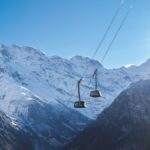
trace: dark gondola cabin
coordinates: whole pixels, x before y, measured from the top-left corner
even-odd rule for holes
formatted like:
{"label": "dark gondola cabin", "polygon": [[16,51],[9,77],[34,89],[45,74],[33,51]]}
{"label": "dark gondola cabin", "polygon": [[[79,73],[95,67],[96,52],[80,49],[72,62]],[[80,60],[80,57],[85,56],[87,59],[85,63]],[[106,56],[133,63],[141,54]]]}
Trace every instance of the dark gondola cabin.
{"label": "dark gondola cabin", "polygon": [[83,101],[77,101],[74,103],[74,107],[77,108],[86,108],[87,107],[85,102]]}
{"label": "dark gondola cabin", "polygon": [[94,72],[93,77],[95,81],[95,90],[91,91],[90,94],[91,97],[96,97],[94,98],[98,97],[102,97],[102,95],[100,91],[98,90],[97,89],[98,83],[97,72],[97,68]]}
{"label": "dark gondola cabin", "polygon": [[95,91],[91,91],[90,94],[91,97],[102,97],[101,92],[97,90],[93,90]]}
{"label": "dark gondola cabin", "polygon": [[80,84],[82,80],[82,77],[78,82],[78,96],[79,100],[74,103],[74,108],[86,108],[87,107],[85,102],[83,101],[81,101],[80,90]]}

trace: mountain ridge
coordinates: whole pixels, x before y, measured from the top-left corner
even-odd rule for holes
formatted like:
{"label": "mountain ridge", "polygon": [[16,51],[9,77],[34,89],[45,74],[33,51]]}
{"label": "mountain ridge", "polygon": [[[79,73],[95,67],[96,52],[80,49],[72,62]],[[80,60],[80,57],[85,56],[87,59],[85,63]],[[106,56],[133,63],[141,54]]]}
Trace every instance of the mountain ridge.
{"label": "mountain ridge", "polygon": [[[20,47],[15,45],[10,47],[1,45],[0,52],[0,80],[1,84],[0,86],[1,90],[0,97],[0,109],[11,118],[15,118],[18,122],[18,125],[24,129],[29,128],[40,137],[45,140],[48,136],[48,133],[54,131],[52,140],[47,140],[53,145],[61,145],[64,143],[68,142],[77,134],[82,130],[106,108],[110,105],[118,94],[132,83],[140,80],[149,78],[150,76],[149,72],[150,68],[148,64],[138,67],[128,69],[124,68],[114,69],[105,69],[97,60],[93,60],[87,57],[77,56],[70,59],[66,59],[55,56],[49,57],[39,50],[29,47]],[[85,77],[81,85],[81,98],[87,103],[88,107],[83,110],[74,109],[74,102],[78,100],[77,93],[77,82],[83,74],[88,65]],[[101,90],[104,97],[96,99],[90,98],[89,94],[95,85],[93,81],[90,82],[93,72],[97,67],[99,68],[98,77],[99,83],[98,88]],[[42,125],[38,118],[38,113],[40,119],[45,118]],[[55,125],[56,122],[57,128]]]}

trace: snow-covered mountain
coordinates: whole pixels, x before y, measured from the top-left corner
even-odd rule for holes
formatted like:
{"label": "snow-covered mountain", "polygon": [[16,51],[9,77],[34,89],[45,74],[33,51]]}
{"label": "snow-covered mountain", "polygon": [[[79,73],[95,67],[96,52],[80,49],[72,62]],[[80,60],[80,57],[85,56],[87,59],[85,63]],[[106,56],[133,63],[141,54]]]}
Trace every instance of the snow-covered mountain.
{"label": "snow-covered mountain", "polygon": [[[49,139],[48,142],[53,145],[58,145],[70,140],[70,138],[83,129],[90,121],[89,119],[95,119],[98,114],[105,108],[110,105],[115,97],[131,83],[142,79],[146,79],[150,78],[150,60],[139,66],[134,66],[127,68],[123,67],[118,69],[106,69],[97,61],[86,57],[76,56],[70,59],[66,59],[55,56],[50,57],[38,50],[28,47],[21,47],[14,45],[10,47],[1,44],[0,49],[0,109],[8,116],[15,119],[17,121],[18,125],[25,129],[29,128],[39,137],[45,140]],[[87,103],[88,107],[85,109],[79,110],[73,108],[74,101],[78,100],[76,84],[87,68],[88,67],[81,88],[81,98]],[[94,83],[91,79],[93,72],[97,68],[99,68],[98,74],[99,86],[104,96],[103,98],[94,99],[89,97],[90,90],[92,90]]]}
{"label": "snow-covered mountain", "polygon": [[33,146],[31,141],[31,137],[22,130],[16,125],[15,121],[6,116],[3,112],[0,111],[0,150],[28,150],[26,149],[31,150],[33,150]]}
{"label": "snow-covered mountain", "polygon": [[131,86],[122,92],[121,93],[114,101],[111,106],[104,110],[99,116],[95,122],[77,137],[75,138],[71,144],[64,148],[64,150],[110,150],[108,149],[115,150],[149,150],[150,148],[150,141],[149,143],[150,137],[150,80],[143,80],[145,81],[140,81],[131,85]]}

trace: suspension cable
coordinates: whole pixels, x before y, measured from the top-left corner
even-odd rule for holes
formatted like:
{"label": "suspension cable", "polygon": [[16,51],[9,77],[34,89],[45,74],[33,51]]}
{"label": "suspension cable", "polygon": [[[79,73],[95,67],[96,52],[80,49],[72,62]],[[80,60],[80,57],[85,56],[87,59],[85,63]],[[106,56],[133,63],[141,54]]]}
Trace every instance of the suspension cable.
{"label": "suspension cable", "polygon": [[113,44],[118,35],[124,24],[128,17],[131,10],[131,8],[129,8],[122,21],[114,36],[107,48],[104,55],[103,56],[101,60],[101,63],[103,63],[105,59]]}
{"label": "suspension cable", "polygon": [[[119,33],[128,17],[130,12],[132,8],[132,6],[130,6],[122,21],[121,22],[121,23],[114,36],[112,40],[108,46],[105,53],[102,58],[101,63],[103,63],[105,59],[113,44]],[[96,49],[96,50],[92,56],[93,59],[96,55],[106,37],[115,19],[119,13],[120,10],[122,5],[123,5],[124,2],[122,2],[121,6],[117,10],[110,23],[110,24],[107,29],[98,45]],[[81,78],[82,79],[89,67],[89,64],[88,64],[86,69],[83,74]],[[73,114],[73,112],[70,117],[71,118]],[[73,96],[72,94],[71,98]]]}
{"label": "suspension cable", "polygon": [[[96,55],[100,49],[103,43],[106,38],[106,36],[107,36],[109,31],[110,31],[111,28],[119,13],[124,4],[124,1],[121,0],[120,3],[119,7],[118,8],[115,12],[107,28],[106,29],[106,30],[103,35],[99,43],[98,44],[96,49],[93,54],[91,58],[95,58]],[[89,63],[86,68],[81,77],[82,79],[84,77],[90,65]]]}
{"label": "suspension cable", "polygon": [[111,20],[110,23],[107,28],[103,36],[102,37],[102,38],[98,44],[96,49],[92,56],[92,58],[94,58],[101,47],[108,33],[112,26],[120,11],[124,3],[124,2],[121,1],[121,3],[117,10],[116,10],[114,15]]}
{"label": "suspension cable", "polygon": [[[109,50],[110,51],[113,44],[118,35],[122,28],[129,15],[129,14],[131,11],[132,7],[133,8],[130,4],[130,8],[129,6],[128,10],[122,20],[119,27],[118,28],[113,37],[105,52],[100,62],[102,64],[103,63],[105,59],[108,54]],[[91,79],[89,83],[88,85],[92,84],[91,83]],[[98,70],[99,68],[100,67],[95,68]],[[84,91],[83,93],[85,93]]]}
{"label": "suspension cable", "polygon": [[[91,58],[94,58],[100,49],[105,39],[108,34],[108,33],[110,30],[113,24],[119,13],[121,9],[124,4],[125,3],[121,0],[119,8],[116,10],[110,22],[110,23],[107,28],[103,36],[102,37],[102,38],[98,44],[96,49],[93,54]],[[112,45],[116,38],[124,23],[128,16],[129,12],[128,13],[124,18],[120,26],[115,35],[113,39],[109,45],[106,51],[104,56],[103,57],[102,62],[103,62]],[[90,65],[89,63],[86,68],[81,77],[81,79],[84,77]],[[73,114],[74,113],[72,113],[69,118],[69,121],[70,119]],[[63,114],[62,112],[60,116],[62,116],[64,118]],[[71,100],[73,96],[74,95],[71,95]],[[75,90],[76,92],[77,87],[77,85]],[[60,122],[58,121],[56,124],[57,124]]]}

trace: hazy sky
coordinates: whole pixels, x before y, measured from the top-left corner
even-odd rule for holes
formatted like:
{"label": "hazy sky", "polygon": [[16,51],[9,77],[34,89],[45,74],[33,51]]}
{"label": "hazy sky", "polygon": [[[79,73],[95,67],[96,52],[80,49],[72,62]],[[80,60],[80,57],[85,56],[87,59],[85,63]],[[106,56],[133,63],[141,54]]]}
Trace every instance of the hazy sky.
{"label": "hazy sky", "polygon": [[[49,55],[58,55],[67,58],[76,55],[91,56],[95,50],[97,45],[105,31],[114,13],[120,4],[120,0],[0,0],[0,43],[8,45],[14,44],[22,46],[30,46],[42,50]],[[150,0],[135,0],[132,11],[129,16],[120,33],[112,47],[110,52],[106,58],[103,65],[110,68],[117,67],[128,64],[139,64],[149,58],[150,58]],[[97,53],[96,59],[100,60],[103,55],[106,48],[110,42],[119,24],[127,11],[129,4],[131,0],[124,0],[125,2],[124,6],[116,20],[102,48],[98,54]]]}

